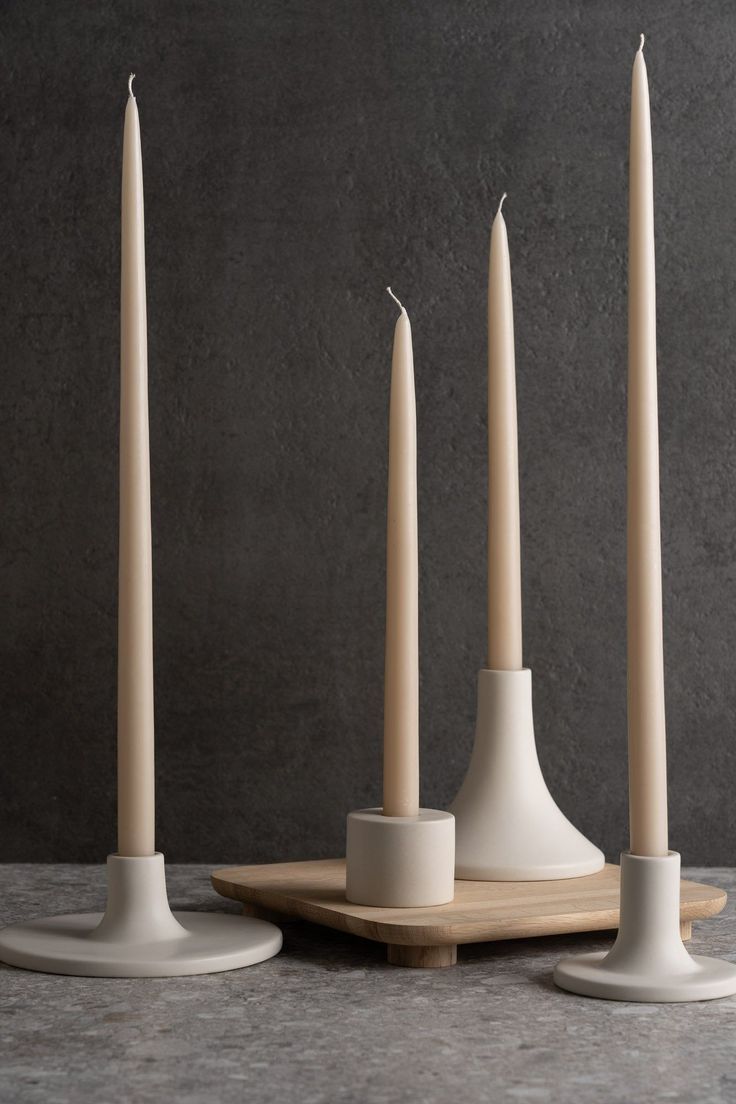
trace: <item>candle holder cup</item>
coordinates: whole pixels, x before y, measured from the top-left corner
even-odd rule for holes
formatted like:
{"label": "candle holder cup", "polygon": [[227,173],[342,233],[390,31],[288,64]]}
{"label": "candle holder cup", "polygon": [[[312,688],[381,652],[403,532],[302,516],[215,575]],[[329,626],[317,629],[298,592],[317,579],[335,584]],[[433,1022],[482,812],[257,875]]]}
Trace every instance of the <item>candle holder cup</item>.
{"label": "candle holder cup", "polygon": [[351,812],[347,819],[346,868],[346,899],[353,903],[381,907],[413,908],[435,906],[450,903],[454,896],[455,824],[453,816],[447,812],[421,808],[416,816],[402,817],[384,816],[380,807]]}
{"label": "candle holder cup", "polygon": [[547,788],[537,756],[533,724],[531,670],[502,671],[484,669],[479,672],[477,718],[474,746],[467,774],[451,808],[456,820],[456,878],[483,881],[521,881],[563,879],[593,874],[604,868],[604,854],[581,834],[561,812]]}
{"label": "candle holder cup", "polygon": [[621,857],[621,891],[619,932],[611,951],[586,954],[563,959],[554,970],[554,982],[561,988],[580,995],[607,999],[640,1002],[687,1002],[720,998],[736,994],[736,966],[724,960],[691,955],[683,944],[680,932],[680,854],[670,851],[666,856],[652,857],[624,853]]}
{"label": "candle holder cup", "polygon": [[281,949],[282,937],[279,928],[268,922],[234,915],[188,912],[171,912],[167,897],[163,854],[157,853],[150,856],[125,857],[114,854],[107,857],[107,904],[105,913],[87,913],[58,916],[11,925],[0,932],[0,960],[12,966],[49,973],[98,977],[161,977],[212,973],[248,966],[272,957]]}

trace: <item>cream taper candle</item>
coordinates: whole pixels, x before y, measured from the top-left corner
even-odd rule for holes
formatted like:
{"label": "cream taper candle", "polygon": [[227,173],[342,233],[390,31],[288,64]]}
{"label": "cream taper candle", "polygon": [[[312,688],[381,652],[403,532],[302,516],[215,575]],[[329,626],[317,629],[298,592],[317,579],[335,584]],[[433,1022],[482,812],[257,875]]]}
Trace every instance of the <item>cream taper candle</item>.
{"label": "cream taper candle", "polygon": [[118,854],[125,856],[142,856],[154,854],[154,744],[151,523],[148,411],[147,349],[143,186],[139,120],[131,75],[124,125],[121,222],[121,363],[118,666]]}
{"label": "cream taper candle", "polygon": [[635,855],[666,856],[668,847],[665,715],[664,693],[659,481],[653,173],[649,95],[643,37],[633,65],[631,111],[629,186],[629,294],[627,540],[628,725],[630,817],[630,849]]}
{"label": "cream taper candle", "polygon": [[522,635],[519,490],[513,306],[507,230],[502,211],[504,193],[492,226],[489,267],[488,300],[488,646],[487,666],[493,670],[517,670],[522,668]]}
{"label": "cream taper candle", "polygon": [[417,817],[419,808],[418,611],[418,540],[416,446],[416,414],[411,329],[407,312],[389,289],[401,312],[395,326],[390,398],[388,480],[384,718],[383,814],[387,816]]}

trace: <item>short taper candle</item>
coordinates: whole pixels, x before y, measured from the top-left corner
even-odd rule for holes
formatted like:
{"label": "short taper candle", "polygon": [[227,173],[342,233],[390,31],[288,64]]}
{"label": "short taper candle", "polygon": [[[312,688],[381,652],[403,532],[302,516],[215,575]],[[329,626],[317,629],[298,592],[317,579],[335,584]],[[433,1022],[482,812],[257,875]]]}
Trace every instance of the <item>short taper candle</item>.
{"label": "short taper candle", "polygon": [[508,238],[502,208],[504,193],[492,226],[490,249],[488,295],[488,645],[487,665],[491,670],[518,670],[522,668],[522,635],[518,451],[513,308]]}
{"label": "short taper candle", "polygon": [[147,343],[143,188],[139,117],[130,76],[124,128],[121,219],[121,355],[118,664],[118,853],[123,856],[145,856],[154,854],[154,742],[151,521],[148,412]]}
{"label": "short taper candle", "polygon": [[399,817],[415,817],[419,810],[418,610],[418,543],[416,414],[411,326],[405,308],[396,300],[401,312],[395,326],[390,393],[387,526],[384,732],[383,815]]}
{"label": "short taper candle", "polygon": [[634,61],[632,82],[629,185],[629,288],[627,546],[628,717],[630,821],[630,848],[633,854],[644,856],[665,856],[668,852],[666,750],[663,657],[658,428],[653,172],[649,94],[642,40]]}

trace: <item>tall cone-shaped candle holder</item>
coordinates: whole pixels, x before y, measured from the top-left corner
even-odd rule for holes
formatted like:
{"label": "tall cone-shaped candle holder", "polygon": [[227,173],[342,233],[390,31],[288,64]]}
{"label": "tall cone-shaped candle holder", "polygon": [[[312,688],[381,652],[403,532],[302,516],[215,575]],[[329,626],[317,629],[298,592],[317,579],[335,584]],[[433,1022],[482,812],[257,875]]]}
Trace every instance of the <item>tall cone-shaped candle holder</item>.
{"label": "tall cone-shaped candle holder", "polygon": [[456,823],[456,875],[459,879],[513,881],[563,879],[595,873],[604,866],[603,852],[587,840],[562,813],[548,790],[537,756],[532,709],[532,674],[530,670],[498,671],[480,670],[475,740],[467,775],[451,807]]}
{"label": "tall cone-shaped candle holder", "polygon": [[489,459],[488,531],[488,668],[479,672],[475,741],[467,775],[451,808],[456,820],[456,878],[478,880],[543,880],[569,878],[594,873],[604,867],[604,855],[575,828],[558,808],[545,783],[537,756],[533,721],[531,671],[522,666],[521,587],[518,458],[513,312],[508,239],[502,210],[503,196],[494,220],[491,236],[488,294],[489,355],[488,372],[488,437]]}
{"label": "tall cone-shaped candle holder", "polygon": [[122,202],[120,505],[120,541],[118,703],[118,854],[109,855],[107,866],[107,906],[104,914],[90,913],[52,917],[13,925],[0,932],[0,960],[13,966],[50,973],[106,977],[142,977],[199,974],[244,967],[274,956],[283,944],[279,928],[265,921],[211,913],[171,913],[167,897],[163,856],[154,849],[153,673],[150,492],[142,171],[138,114],[130,78],[125,123]]}
{"label": "tall cone-shaped candle holder", "polygon": [[645,1002],[684,1002],[714,999],[736,993],[736,966],[723,960],[691,955],[682,942],[679,923],[680,899],[680,855],[668,850],[668,828],[662,603],[656,335],[653,170],[649,94],[642,36],[633,66],[629,172],[629,327],[627,477],[627,638],[629,789],[631,850],[621,856],[621,896],[619,933],[611,952],[573,956],[558,963],[553,976],[558,987],[589,997]]}

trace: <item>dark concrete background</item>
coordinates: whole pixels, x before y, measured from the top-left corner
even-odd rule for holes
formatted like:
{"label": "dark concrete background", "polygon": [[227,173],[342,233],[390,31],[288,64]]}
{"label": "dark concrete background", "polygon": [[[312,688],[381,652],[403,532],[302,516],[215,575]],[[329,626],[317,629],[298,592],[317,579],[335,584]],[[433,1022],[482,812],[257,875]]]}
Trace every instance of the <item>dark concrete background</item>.
{"label": "dark concrete background", "polygon": [[420,449],[422,791],[426,804],[443,806],[454,796],[468,759],[485,631],[485,293],[489,219],[503,189],[512,252],[517,334],[526,661],[534,669],[538,750],[560,805],[612,856],[626,843],[625,550],[626,171],[630,69],[640,30],[647,31],[655,146],[667,688],[672,843],[690,863],[733,863],[736,695],[732,656],[736,642],[736,310],[735,10],[729,3],[438,2],[309,3],[239,2],[75,3],[17,0],[2,5],[0,273],[2,564],[0,859],[101,860],[114,843],[119,217],[120,154],[127,76],[136,71],[146,185],[154,519],[158,841],[170,860],[253,861],[339,853],[346,811],[379,800],[388,374],[395,309],[383,290],[390,281],[409,309],[414,329]]}

